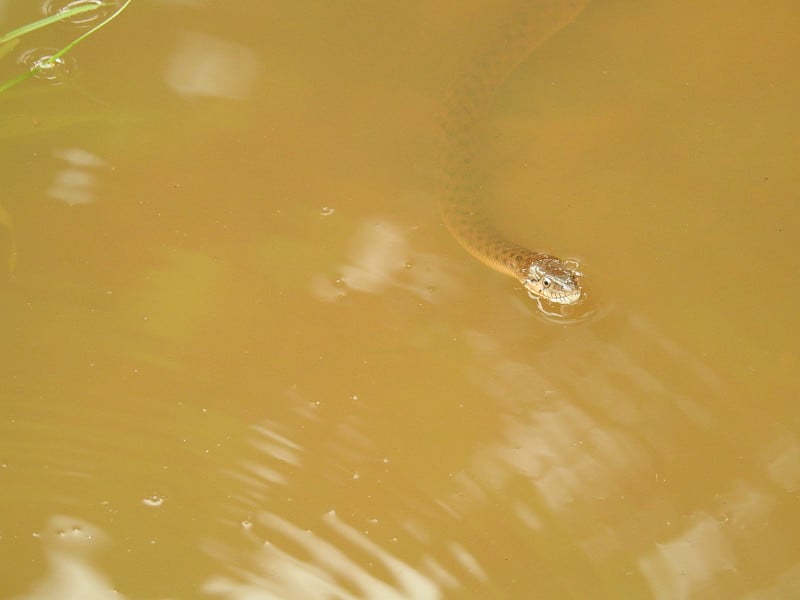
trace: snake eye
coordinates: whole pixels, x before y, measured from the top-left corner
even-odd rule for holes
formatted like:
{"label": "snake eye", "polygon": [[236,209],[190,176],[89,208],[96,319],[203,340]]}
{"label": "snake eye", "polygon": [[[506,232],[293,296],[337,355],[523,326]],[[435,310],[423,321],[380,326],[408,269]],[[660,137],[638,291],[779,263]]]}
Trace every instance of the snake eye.
{"label": "snake eye", "polygon": [[545,288],[549,287],[550,286],[552,282],[551,279],[546,277],[546,278],[543,279],[542,283]]}

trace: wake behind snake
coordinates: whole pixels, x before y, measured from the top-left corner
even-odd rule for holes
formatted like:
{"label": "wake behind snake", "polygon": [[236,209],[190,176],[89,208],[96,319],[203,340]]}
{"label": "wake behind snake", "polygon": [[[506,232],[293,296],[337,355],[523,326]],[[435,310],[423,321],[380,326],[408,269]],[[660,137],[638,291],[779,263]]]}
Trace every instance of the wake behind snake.
{"label": "wake behind snake", "polygon": [[521,0],[499,34],[459,77],[452,87],[442,118],[444,134],[443,178],[440,203],[443,220],[453,237],[472,255],[491,268],[516,278],[534,299],[544,304],[569,305],[578,303],[583,295],[577,261],[559,259],[544,252],[531,250],[507,239],[490,223],[481,210],[483,188],[479,158],[484,139],[480,132],[491,108],[496,91],[521,62],[549,38],[576,18],[590,0]]}

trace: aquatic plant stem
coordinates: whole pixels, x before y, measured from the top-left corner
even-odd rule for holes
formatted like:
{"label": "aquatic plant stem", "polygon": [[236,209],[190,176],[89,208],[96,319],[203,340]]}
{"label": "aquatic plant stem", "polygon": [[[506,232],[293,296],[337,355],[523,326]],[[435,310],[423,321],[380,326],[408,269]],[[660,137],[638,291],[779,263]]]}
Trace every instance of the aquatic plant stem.
{"label": "aquatic plant stem", "polygon": [[2,44],[19,38],[27,34],[47,26],[70,18],[77,15],[97,9],[104,4],[86,4],[66,9],[61,10],[52,15],[43,18],[32,23],[26,24],[10,32],[0,35],[0,44]]}
{"label": "aquatic plant stem", "polygon": [[[41,59],[29,70],[12,79],[0,84],[0,94],[54,64],[77,45],[94,33],[106,25],[120,14],[133,0],[126,0],[115,12],[91,29],[81,35],[51,56]],[[63,11],[29,25],[21,27],[2,37],[0,41],[9,41],[41,27],[90,10],[96,9],[98,5],[84,5]]]}

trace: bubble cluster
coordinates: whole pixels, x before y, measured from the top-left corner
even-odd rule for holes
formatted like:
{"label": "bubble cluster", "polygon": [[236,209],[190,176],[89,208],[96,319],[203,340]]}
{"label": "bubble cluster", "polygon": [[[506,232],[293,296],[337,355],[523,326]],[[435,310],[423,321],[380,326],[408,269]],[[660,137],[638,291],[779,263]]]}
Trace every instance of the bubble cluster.
{"label": "bubble cluster", "polygon": [[55,57],[57,50],[52,48],[34,48],[24,52],[18,57],[18,62],[23,65],[29,70],[33,72],[33,76],[49,83],[56,84],[61,84],[69,77],[70,73],[74,70],[75,64],[74,60],[69,56]]}
{"label": "bubble cluster", "polygon": [[165,502],[166,498],[162,496],[157,495],[153,494],[155,495],[148,496],[142,499],[144,505],[152,507],[156,507],[160,506]]}
{"label": "bubble cluster", "polygon": [[106,19],[122,7],[122,0],[73,0],[69,1],[61,0],[47,0],[42,7],[43,13],[47,16],[51,16],[66,11],[86,6],[87,10],[74,15],[68,18],[64,19],[64,22],[79,26],[90,26]]}

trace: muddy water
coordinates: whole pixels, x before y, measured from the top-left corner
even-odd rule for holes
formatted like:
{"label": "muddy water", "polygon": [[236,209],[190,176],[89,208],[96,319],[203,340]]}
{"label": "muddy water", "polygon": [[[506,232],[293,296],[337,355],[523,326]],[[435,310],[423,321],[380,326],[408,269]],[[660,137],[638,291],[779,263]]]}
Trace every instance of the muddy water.
{"label": "muddy water", "polygon": [[[0,357],[0,596],[18,598],[527,598],[780,599],[800,595],[800,443],[797,406],[798,204],[799,11],[794,4],[597,2],[523,65],[501,91],[491,119],[485,167],[493,220],[522,243],[581,258],[597,313],[583,322],[562,325],[544,319],[514,282],[473,261],[450,239],[437,214],[437,117],[448,83],[500,21],[497,3],[380,5],[139,1],[74,52],[76,68],[61,86],[30,81],[0,97],[3,183],[0,218],[3,342]],[[66,43],[79,30],[60,25],[34,35],[0,62],[2,78],[18,73],[14,53]],[[0,3],[1,31],[39,16],[23,3]]]}

